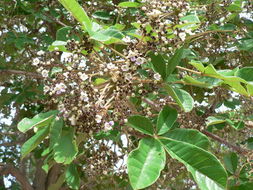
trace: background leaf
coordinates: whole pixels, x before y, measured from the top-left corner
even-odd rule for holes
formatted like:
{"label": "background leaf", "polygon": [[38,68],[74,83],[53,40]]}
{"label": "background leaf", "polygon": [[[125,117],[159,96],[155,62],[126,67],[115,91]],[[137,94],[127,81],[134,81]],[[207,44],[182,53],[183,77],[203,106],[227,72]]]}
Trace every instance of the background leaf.
{"label": "background leaf", "polygon": [[74,129],[72,128],[65,128],[62,132],[62,133],[59,139],[56,143],[54,149],[54,158],[57,163],[70,164],[75,158],[78,152],[78,149],[76,143],[74,139]]}
{"label": "background leaf", "polygon": [[67,168],[65,175],[66,181],[69,187],[72,189],[78,190],[80,186],[80,179],[79,174],[77,170],[76,165],[73,163],[71,163]]}
{"label": "background leaf", "polygon": [[143,138],[139,143],[139,147],[130,153],[128,157],[127,164],[127,168],[130,181],[132,186],[135,190],[138,189],[142,189],[149,186],[155,182],[158,178],[162,169],[164,168],[166,159],[166,155],[164,150],[161,144],[156,140],[152,138]]}
{"label": "background leaf", "polygon": [[[187,142],[180,141],[168,138],[162,138],[160,140],[166,149],[169,154],[174,158],[183,163],[187,168],[193,175],[197,183],[200,185],[201,189],[206,190],[221,189],[225,189],[227,184],[227,174],[225,170],[221,164],[214,155],[194,145]],[[206,184],[205,189],[203,184]]]}
{"label": "background leaf", "polygon": [[194,106],[194,101],[190,94],[187,92],[181,89],[171,87],[170,85],[165,85],[165,88],[167,92],[177,103],[185,112],[188,112],[192,110]]}
{"label": "background leaf", "polygon": [[51,122],[55,117],[58,111],[48,111],[50,112],[42,113],[41,113],[33,117],[32,119],[26,118],[23,119],[19,122],[17,127],[19,130],[20,131],[24,133],[30,129],[34,127],[40,127],[45,126],[51,123]]}
{"label": "background leaf", "polygon": [[145,117],[138,115],[134,115],[136,116],[130,116],[128,119],[128,124],[132,127],[138,131],[148,135],[153,135],[154,133],[153,125],[152,124],[150,120]]}
{"label": "background leaf", "polygon": [[162,136],[165,137],[176,140],[189,143],[190,144],[197,146],[206,150],[210,144],[210,142],[208,138],[203,134],[197,130],[193,129],[191,129],[177,128],[179,129],[175,129],[171,130],[167,133]]}
{"label": "background leaf", "polygon": [[157,134],[160,135],[164,134],[165,133],[170,129],[171,129],[175,122],[177,118],[177,111],[175,109],[171,108],[168,106],[164,106],[164,108],[160,111],[157,122]]}
{"label": "background leaf", "polygon": [[22,145],[21,150],[21,155],[22,155],[21,159],[23,159],[25,157],[40,144],[42,140],[44,140],[47,135],[48,135],[49,131],[49,126],[42,128],[39,130],[38,130],[36,134],[29,139]]}

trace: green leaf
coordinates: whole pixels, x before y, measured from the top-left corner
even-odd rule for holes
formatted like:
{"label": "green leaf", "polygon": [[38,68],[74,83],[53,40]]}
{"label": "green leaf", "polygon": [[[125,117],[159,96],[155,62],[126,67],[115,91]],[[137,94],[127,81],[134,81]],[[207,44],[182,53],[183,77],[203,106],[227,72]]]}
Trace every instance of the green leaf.
{"label": "green leaf", "polygon": [[108,12],[102,11],[96,11],[96,12],[92,14],[92,17],[103,20],[110,20],[111,16]]}
{"label": "green leaf", "polygon": [[208,149],[208,147],[210,144],[210,142],[208,138],[203,134],[197,130],[191,129],[177,128],[179,129],[175,129],[171,130],[167,133],[162,136],[165,137],[179,141],[186,142],[190,144],[194,145],[203,149]]}
{"label": "green leaf", "polygon": [[89,17],[82,7],[80,6],[76,0],[59,0],[59,1],[74,17],[84,28],[90,35],[92,32],[92,23]]}
{"label": "green leaf", "polygon": [[207,123],[206,121],[207,126],[214,125],[226,122],[227,121],[223,118],[216,117],[212,116],[209,116],[207,119]]}
{"label": "green leaf", "polygon": [[161,170],[164,168],[166,161],[166,155],[164,150],[160,142],[155,139],[151,138],[145,138],[140,141],[139,146],[139,147],[131,152],[128,157],[127,164],[127,168],[130,181],[131,185],[132,185],[133,189],[137,190],[138,189],[142,189],[151,185],[152,184],[159,178]]}
{"label": "green leaf", "polygon": [[230,173],[234,174],[236,171],[238,163],[238,158],[237,154],[232,152],[233,153],[226,154],[224,157],[224,163],[225,167]]}
{"label": "green leaf", "polygon": [[67,52],[67,50],[65,46],[67,45],[67,42],[63,41],[54,41],[48,48],[49,51],[53,51],[57,50],[58,51]]}
{"label": "green leaf", "polygon": [[225,189],[227,184],[227,174],[225,170],[221,164],[215,156],[201,148],[187,142],[176,140],[169,138],[162,138],[160,140],[169,154],[174,158],[183,163],[187,168],[193,175],[196,181],[201,189],[206,190]]}
{"label": "green leaf", "polygon": [[166,77],[166,62],[161,54],[156,55],[152,52],[147,55],[151,58],[151,60],[154,70],[160,74],[163,80],[164,79],[165,81]]}
{"label": "green leaf", "polygon": [[50,127],[50,136],[49,134],[50,142],[49,147],[52,148],[54,147],[56,143],[59,139],[61,134],[64,123],[63,119],[61,118],[58,120],[55,119],[52,123]]}
{"label": "green leaf", "polygon": [[160,111],[157,122],[157,134],[160,135],[161,135],[165,133],[172,128],[172,127],[177,119],[177,111],[175,109],[171,108],[168,106],[164,106],[164,108]]}
{"label": "green leaf", "polygon": [[178,66],[181,61],[181,60],[183,56],[184,49],[183,48],[179,48],[181,49],[176,50],[175,54],[171,57],[167,65],[166,71],[166,75],[167,77],[175,70],[176,66]]}
{"label": "green leaf", "polygon": [[193,15],[188,15],[180,18],[181,21],[186,21],[192,23],[200,23],[200,21],[197,15],[198,14],[191,14]]}
{"label": "green leaf", "polygon": [[49,131],[49,127],[48,126],[43,128],[39,129],[36,134],[29,139],[22,145],[21,150],[21,155],[22,155],[21,159],[23,159],[25,157],[40,144],[42,140],[44,140],[47,135],[48,135]]}
{"label": "green leaf", "polygon": [[124,8],[131,8],[129,7],[134,8],[141,6],[140,5],[140,3],[134,2],[121,2],[123,3],[119,3],[118,6]]}
{"label": "green leaf", "polygon": [[68,37],[67,36],[72,28],[73,27],[67,26],[65,27],[63,27],[57,30],[56,35],[56,40],[59,41],[67,41],[68,39]]}
{"label": "green leaf", "polygon": [[187,92],[181,89],[174,88],[169,85],[165,85],[164,87],[167,92],[177,103],[185,112],[188,112],[192,110],[194,106],[194,101],[190,94]]}
{"label": "green leaf", "polygon": [[71,189],[73,189],[78,190],[80,186],[80,179],[79,174],[77,170],[76,165],[73,163],[71,163],[68,167],[65,174],[65,178],[68,185]]}
{"label": "green leaf", "polygon": [[252,75],[253,71],[253,67],[245,67],[240,69],[234,74],[237,76],[247,81],[253,81],[253,73]]}
{"label": "green leaf", "polygon": [[24,133],[30,129],[34,127],[40,127],[49,125],[51,122],[55,117],[58,112],[59,111],[48,111],[50,112],[42,113],[41,113],[33,117],[32,119],[26,118],[23,119],[19,122],[17,127],[19,130],[20,131]]}
{"label": "green leaf", "polygon": [[145,117],[138,115],[134,115],[136,116],[130,116],[128,119],[128,124],[133,128],[142,133],[149,135],[153,135],[154,133],[153,125],[152,124],[150,120]]}
{"label": "green leaf", "polygon": [[77,147],[76,142],[74,139],[74,129],[72,128],[65,128],[62,132],[61,136],[59,139],[56,143],[54,149],[54,158],[57,163],[70,164],[75,158],[78,152],[78,148]]}

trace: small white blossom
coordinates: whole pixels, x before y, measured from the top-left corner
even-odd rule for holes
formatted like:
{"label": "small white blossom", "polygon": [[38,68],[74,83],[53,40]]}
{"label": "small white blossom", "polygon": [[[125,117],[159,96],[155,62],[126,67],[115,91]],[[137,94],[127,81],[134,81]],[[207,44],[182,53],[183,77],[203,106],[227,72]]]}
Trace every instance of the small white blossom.
{"label": "small white blossom", "polygon": [[49,71],[47,70],[42,70],[42,72],[41,73],[44,78],[48,77],[48,75]]}
{"label": "small white blossom", "polygon": [[36,58],[34,59],[33,60],[32,65],[37,66],[40,62],[41,61],[37,58]]}
{"label": "small white blossom", "polygon": [[129,70],[129,66],[128,65],[124,65],[121,67],[122,71],[128,71]]}
{"label": "small white blossom", "polygon": [[48,92],[50,89],[50,87],[48,86],[44,86],[43,91],[44,89],[44,93]]}
{"label": "small white blossom", "polygon": [[40,56],[44,55],[45,52],[42,50],[41,50],[37,52],[37,55]]}
{"label": "small white blossom", "polygon": [[107,131],[112,130],[112,126],[114,125],[114,121],[108,121],[110,122],[106,122],[104,127],[105,131]]}
{"label": "small white blossom", "polygon": [[84,101],[84,102],[88,102],[89,101],[88,94],[85,92],[81,92],[81,94],[80,99]]}
{"label": "small white blossom", "polygon": [[127,43],[131,42],[131,38],[129,36],[125,36],[122,40]]}
{"label": "small white blossom", "polygon": [[97,123],[101,123],[102,119],[102,116],[100,115],[96,115],[96,118],[95,119]]}
{"label": "small white blossom", "polygon": [[136,64],[139,65],[143,64],[144,62],[145,64],[146,59],[141,57],[138,57],[136,60]]}
{"label": "small white blossom", "polygon": [[125,76],[126,79],[128,80],[132,80],[132,75],[129,73],[128,72]]}
{"label": "small white blossom", "polygon": [[160,80],[161,79],[161,75],[159,73],[155,73],[154,76],[155,81],[156,80]]}
{"label": "small white blossom", "polygon": [[76,125],[76,119],[74,115],[72,115],[69,119],[69,120],[71,123],[71,125]]}
{"label": "small white blossom", "polygon": [[86,80],[89,78],[87,74],[83,73],[82,72],[79,76],[81,80],[85,81]]}
{"label": "small white blossom", "polygon": [[107,68],[111,70],[111,69],[115,69],[116,67],[113,63],[109,63],[108,65],[107,63]]}
{"label": "small white blossom", "polygon": [[184,32],[180,32],[178,35],[183,42],[186,38],[186,33]]}

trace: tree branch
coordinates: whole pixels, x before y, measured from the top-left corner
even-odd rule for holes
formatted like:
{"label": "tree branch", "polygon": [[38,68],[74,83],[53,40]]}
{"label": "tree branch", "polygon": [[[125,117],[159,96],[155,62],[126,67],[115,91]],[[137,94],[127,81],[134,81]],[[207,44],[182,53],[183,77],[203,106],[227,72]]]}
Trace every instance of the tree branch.
{"label": "tree branch", "polygon": [[43,79],[43,76],[39,74],[25,71],[16,70],[6,69],[7,70],[3,69],[5,70],[0,70],[0,74],[3,73],[12,74],[23,75],[36,78]]}
{"label": "tree branch", "polygon": [[249,151],[249,150],[241,148],[240,146],[233,145],[228,142],[220,137],[216,135],[205,130],[200,131],[207,136],[225,145],[238,153],[244,155],[248,153]]}
{"label": "tree branch", "polygon": [[[205,130],[204,130],[199,131],[201,132],[207,136],[221,143],[222,144],[223,144],[240,154],[244,155],[248,153],[249,151],[249,150],[242,148],[239,146],[234,145],[230,143],[218,136]],[[155,110],[159,112],[161,110],[156,104],[156,103],[151,100],[147,99],[144,99],[143,101],[148,104],[152,106],[151,107]]]}
{"label": "tree branch", "polygon": [[19,145],[17,144],[21,144],[25,141],[15,141],[13,142],[9,142],[0,144],[0,148],[2,146],[8,147],[13,146]]}
{"label": "tree branch", "polygon": [[21,184],[22,189],[27,190],[33,190],[33,188],[26,177],[17,169],[14,167],[10,165],[4,165],[0,163],[0,174],[3,175],[9,175],[9,174],[15,177],[17,181]]}

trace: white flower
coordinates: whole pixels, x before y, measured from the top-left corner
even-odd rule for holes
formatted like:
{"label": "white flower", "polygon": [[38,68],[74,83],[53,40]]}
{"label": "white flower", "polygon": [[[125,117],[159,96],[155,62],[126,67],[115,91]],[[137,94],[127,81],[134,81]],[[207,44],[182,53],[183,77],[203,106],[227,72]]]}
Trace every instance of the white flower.
{"label": "white flower", "polygon": [[96,115],[96,118],[95,119],[97,123],[101,123],[102,119],[102,116],[100,115]]}
{"label": "white flower", "polygon": [[129,58],[134,57],[138,55],[139,54],[135,52],[130,50],[127,57]]}
{"label": "white flower", "polygon": [[110,69],[115,69],[116,66],[112,63],[108,63],[110,64],[107,64],[107,68]]}
{"label": "white flower", "polygon": [[154,76],[155,81],[156,80],[160,80],[161,79],[161,75],[159,73],[155,73]]}
{"label": "white flower", "polygon": [[136,60],[136,64],[139,65],[143,64],[144,62],[145,64],[146,59],[141,57],[138,57]]}
{"label": "white flower", "polygon": [[83,73],[82,72],[79,76],[81,80],[85,81],[86,80],[89,78],[87,74]]}
{"label": "white flower", "polygon": [[42,70],[42,72],[41,73],[44,78],[48,77],[48,75],[49,71],[47,70]]}
{"label": "white flower", "polygon": [[129,73],[128,72],[125,76],[126,79],[128,80],[132,80],[132,75]]}
{"label": "white flower", "polygon": [[37,55],[40,56],[44,55],[45,52],[42,50],[41,50],[37,52]]}
{"label": "white flower", "polygon": [[131,38],[129,36],[125,36],[122,40],[127,43],[131,42]]}
{"label": "white flower", "polygon": [[159,16],[162,12],[160,10],[154,9],[153,11],[147,14],[148,16],[155,17]]}
{"label": "white flower", "polygon": [[50,87],[48,86],[44,86],[43,91],[44,89],[44,93],[48,92],[50,89]]}
{"label": "white flower", "polygon": [[184,32],[180,32],[178,35],[183,42],[186,38],[186,33]]}
{"label": "white flower", "polygon": [[37,58],[36,58],[34,59],[33,60],[32,65],[37,66],[40,62],[41,61]]}
{"label": "white flower", "polygon": [[76,119],[74,115],[72,115],[69,119],[69,120],[71,123],[71,125],[76,125]]}
{"label": "white flower", "polygon": [[128,65],[124,65],[121,67],[122,71],[128,71],[129,69]]}
{"label": "white flower", "polygon": [[85,92],[81,92],[81,94],[80,99],[84,101],[84,102],[88,102],[89,101],[88,94]]}
{"label": "white flower", "polygon": [[66,90],[67,86],[63,83],[59,83],[58,85],[57,83],[54,89],[54,91],[57,93],[55,94],[60,94],[64,92],[66,92]]}
{"label": "white flower", "polygon": [[106,122],[104,127],[105,131],[107,131],[112,130],[112,126],[114,125],[114,121],[108,121],[110,122]]}

